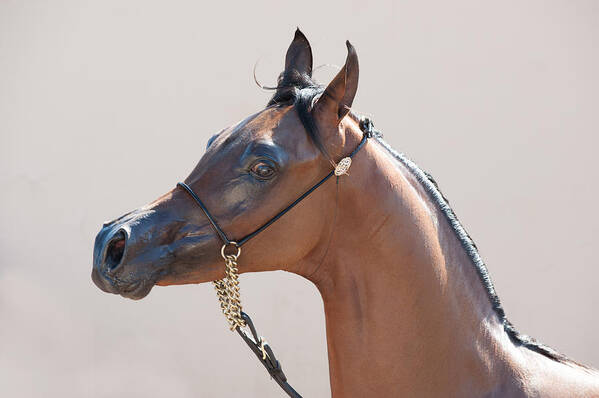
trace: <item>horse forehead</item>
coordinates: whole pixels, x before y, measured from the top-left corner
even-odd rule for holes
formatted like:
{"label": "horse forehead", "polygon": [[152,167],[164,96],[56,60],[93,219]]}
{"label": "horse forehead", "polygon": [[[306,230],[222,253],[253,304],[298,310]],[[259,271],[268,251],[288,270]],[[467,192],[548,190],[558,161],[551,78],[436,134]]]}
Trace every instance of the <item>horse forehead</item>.
{"label": "horse forehead", "polygon": [[287,143],[294,145],[292,142],[287,142],[290,137],[297,137],[299,132],[303,128],[298,116],[293,110],[293,106],[280,107],[272,106],[252,115],[232,126],[226,134],[225,143],[231,142],[244,143],[258,139],[268,139],[283,145]]}
{"label": "horse forehead", "polygon": [[241,123],[235,127],[233,133],[239,131],[243,131],[255,136],[272,135],[282,125],[291,125],[291,111],[292,107],[287,107],[283,108],[277,107],[269,107],[258,113],[244,122],[246,123]]}
{"label": "horse forehead", "polygon": [[257,114],[246,122],[245,126],[239,127],[245,131],[239,135],[237,142],[244,143],[243,147],[256,142],[269,143],[286,152],[289,157],[293,159],[300,160],[312,159],[314,154],[313,151],[314,148],[293,105],[284,107],[269,107]]}

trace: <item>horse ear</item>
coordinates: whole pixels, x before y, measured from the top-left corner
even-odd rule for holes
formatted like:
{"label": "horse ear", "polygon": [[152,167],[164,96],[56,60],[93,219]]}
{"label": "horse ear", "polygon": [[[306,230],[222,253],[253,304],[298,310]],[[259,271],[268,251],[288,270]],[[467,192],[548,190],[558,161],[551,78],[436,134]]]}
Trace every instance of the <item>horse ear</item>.
{"label": "horse ear", "polygon": [[313,62],[311,46],[303,33],[297,28],[294,38],[288,49],[286,54],[284,75],[292,75],[296,73],[303,75],[312,76],[312,66]]}
{"label": "horse ear", "polygon": [[313,108],[314,115],[318,119],[332,120],[337,125],[349,111],[357,91],[359,74],[359,67],[357,54],[354,48],[349,41],[346,41],[348,52],[345,64],[318,99]]}

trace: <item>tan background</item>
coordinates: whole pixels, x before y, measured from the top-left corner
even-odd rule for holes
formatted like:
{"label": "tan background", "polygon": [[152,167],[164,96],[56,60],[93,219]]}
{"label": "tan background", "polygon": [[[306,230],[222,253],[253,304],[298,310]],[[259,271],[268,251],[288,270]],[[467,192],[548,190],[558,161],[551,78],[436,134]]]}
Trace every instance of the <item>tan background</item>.
{"label": "tan background", "polygon": [[[93,237],[103,222],[151,200],[185,177],[202,154],[210,134],[262,107],[269,97],[252,83],[252,65],[259,59],[257,74],[265,84],[273,83],[297,24],[313,43],[316,64],[344,62],[344,39],[352,39],[361,60],[361,78],[355,109],[371,113],[393,147],[405,152],[436,177],[464,225],[479,245],[510,319],[521,330],[583,362],[599,367],[599,332],[596,243],[599,221],[596,153],[599,122],[599,1],[408,2],[282,2],[116,1],[3,1],[0,9],[0,395],[20,397],[199,397],[280,396],[279,391],[237,336],[228,332],[210,285],[158,288],[139,303],[102,293],[90,281]],[[276,349],[294,386],[308,398],[329,394],[322,304],[315,287],[295,275],[280,272],[241,276],[245,306]],[[335,71],[325,67],[316,74],[326,81]]]}

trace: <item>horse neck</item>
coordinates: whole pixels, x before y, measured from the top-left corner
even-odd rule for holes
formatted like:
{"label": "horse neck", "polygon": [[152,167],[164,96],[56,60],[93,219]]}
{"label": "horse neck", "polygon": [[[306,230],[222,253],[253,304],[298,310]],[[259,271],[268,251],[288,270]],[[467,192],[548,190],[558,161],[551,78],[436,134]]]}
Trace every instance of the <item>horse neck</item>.
{"label": "horse neck", "polygon": [[[473,263],[442,211],[407,167],[392,156],[376,140],[371,140],[356,156],[348,175],[339,179],[338,214],[330,242],[323,238],[328,247],[321,250],[327,254],[316,270],[306,276],[316,284],[324,300],[332,396],[396,396],[402,392],[412,396],[449,395],[469,395],[492,390],[500,381],[501,375],[512,371],[505,360],[509,340],[482,284]],[[349,133],[357,137],[359,133],[353,129]]]}

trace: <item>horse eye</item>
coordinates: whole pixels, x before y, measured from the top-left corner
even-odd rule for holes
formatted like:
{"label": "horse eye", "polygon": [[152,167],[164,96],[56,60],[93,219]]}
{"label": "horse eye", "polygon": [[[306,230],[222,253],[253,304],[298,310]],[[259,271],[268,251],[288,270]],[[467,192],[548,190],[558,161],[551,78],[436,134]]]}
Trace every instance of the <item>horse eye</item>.
{"label": "horse eye", "polygon": [[275,175],[276,170],[273,164],[267,161],[261,160],[256,162],[251,166],[250,171],[253,175],[259,179],[268,179]]}

